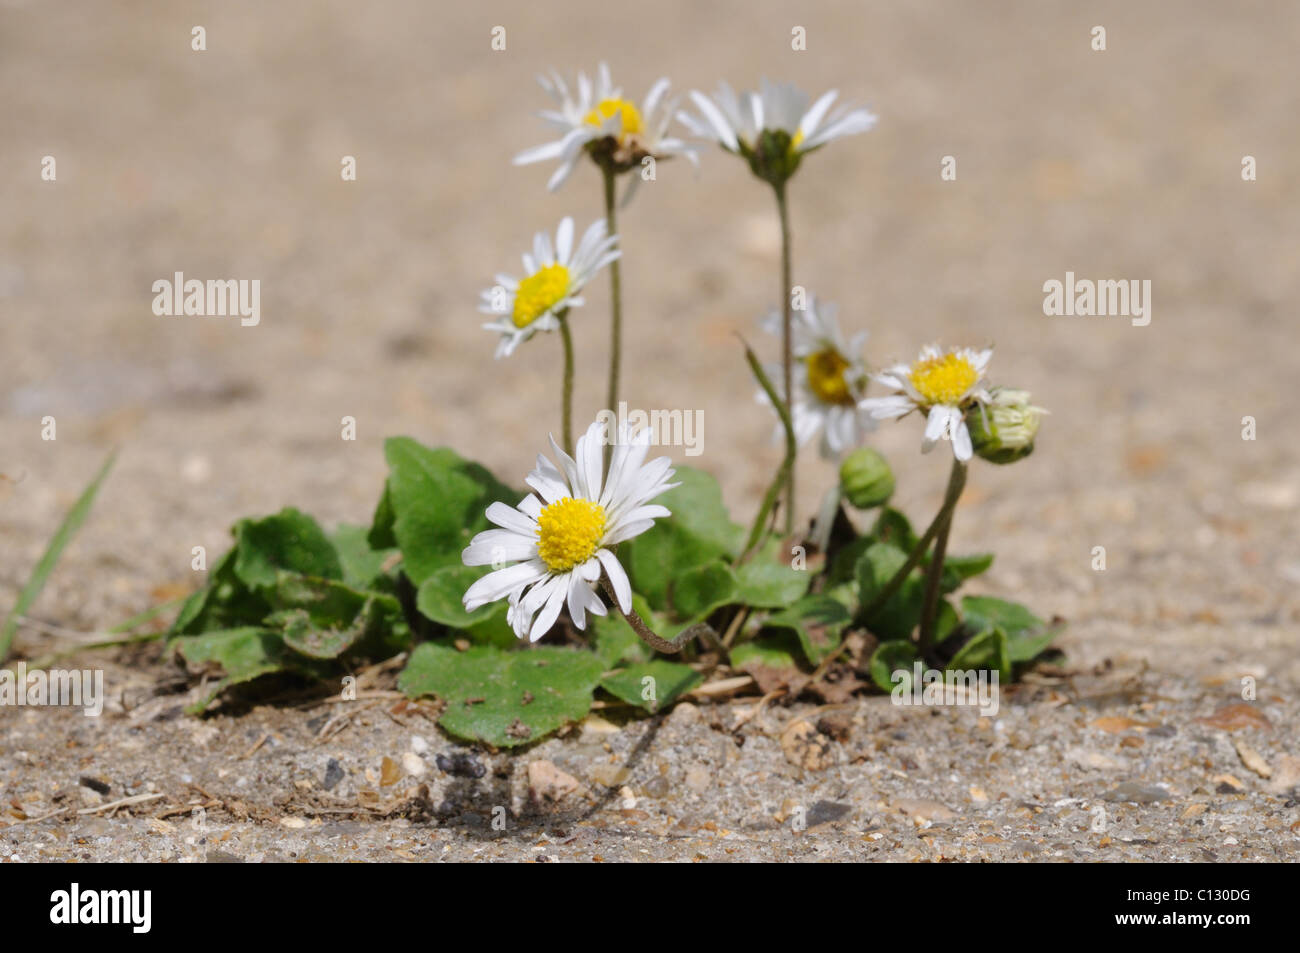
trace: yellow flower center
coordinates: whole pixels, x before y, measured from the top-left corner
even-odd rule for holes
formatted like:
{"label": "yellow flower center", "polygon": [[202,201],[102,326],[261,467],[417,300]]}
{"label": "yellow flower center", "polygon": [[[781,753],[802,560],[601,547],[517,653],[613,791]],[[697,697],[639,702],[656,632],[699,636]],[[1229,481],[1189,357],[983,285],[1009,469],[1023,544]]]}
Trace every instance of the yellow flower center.
{"label": "yellow flower center", "polygon": [[619,143],[624,144],[626,137],[640,133],[642,129],[642,118],[640,112],[633,103],[622,99],[603,99],[586,115],[585,120],[588,124],[599,126],[616,113],[620,113],[621,131],[616,135]]}
{"label": "yellow flower center", "polygon": [[942,356],[918,361],[912,367],[910,374],[911,382],[927,404],[957,404],[976,383],[979,377],[978,372],[968,359],[955,353],[950,353]]}
{"label": "yellow flower center", "polygon": [[590,559],[599,547],[605,531],[606,519],[604,507],[583,498],[562,498],[544,507],[538,518],[539,556],[552,571],[557,573],[566,572]]}
{"label": "yellow flower center", "polygon": [[798,152],[800,146],[804,139],[804,135],[802,129],[798,129],[791,138],[790,147],[790,152],[794,153]]}
{"label": "yellow flower center", "polygon": [[855,402],[844,373],[851,365],[839,352],[832,348],[828,348],[808,356],[805,360],[807,368],[809,388],[823,402],[829,404],[850,405]]}
{"label": "yellow flower center", "polygon": [[551,264],[543,267],[520,283],[515,296],[512,321],[519,330],[525,328],[561,300],[568,291],[570,281],[568,268],[559,264]]}

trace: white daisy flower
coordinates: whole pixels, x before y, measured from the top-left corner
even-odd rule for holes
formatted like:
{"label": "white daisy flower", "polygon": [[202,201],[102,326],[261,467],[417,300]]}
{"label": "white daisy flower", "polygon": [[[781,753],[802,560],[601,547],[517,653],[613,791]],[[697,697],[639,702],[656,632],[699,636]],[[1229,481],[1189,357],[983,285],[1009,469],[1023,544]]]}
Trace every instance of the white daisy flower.
{"label": "white daisy flower", "polygon": [[[868,376],[860,356],[868,335],[866,331],[859,332],[846,342],[837,320],[835,305],[820,302],[810,294],[806,309],[792,313],[791,352],[798,360],[792,369],[792,389],[796,392],[791,414],[797,445],[803,446],[820,432],[819,451],[824,458],[832,459],[860,445],[865,434],[875,429],[876,422],[857,406],[864,396]],[[778,337],[782,335],[783,315],[775,310],[764,319],[763,328]],[[779,395],[784,399],[780,364],[765,368]],[[784,428],[778,423],[775,433],[777,441],[783,437]],[[761,389],[758,394],[759,402],[771,404]]]}
{"label": "white daisy flower", "polygon": [[532,252],[523,254],[522,261],[526,277],[519,281],[508,275],[497,274],[495,287],[482,291],[479,312],[499,315],[498,320],[482,324],[485,329],[501,334],[495,357],[510,356],[521,341],[526,341],[539,331],[551,331],[558,328],[560,316],[571,307],[582,305],[581,290],[601,268],[618,258],[617,236],[608,236],[605,219],[593,222],[574,249],[574,220],[567,216],[559,223],[553,246],[548,232],[539,232],[535,235]]}
{"label": "white daisy flower", "polygon": [[867,131],[875,125],[878,118],[867,109],[843,104],[831,111],[839,91],[830,90],[809,107],[809,96],[791,84],[775,84],[763,78],[758,92],[747,91],[737,95],[725,81],[712,97],[693,90],[690,96],[700,115],[678,112],[678,119],[697,136],[714,141],[727,150],[747,158],[756,174],[768,179],[775,177],[783,179],[793,172],[802,156],[838,138]]}
{"label": "white daisy flower", "polygon": [[871,378],[898,392],[888,396],[865,399],[858,405],[877,419],[899,418],[915,410],[928,415],[921,450],[928,453],[940,439],[950,438],[957,461],[968,462],[972,455],[972,443],[964,412],[976,404],[987,404],[991,401],[984,375],[992,355],[992,348],[981,350],[965,348],[944,351],[935,346],[925,346],[914,364],[897,364]]}
{"label": "white daisy flower", "polygon": [[563,452],[552,438],[550,444],[561,465],[560,469],[542,454],[525,482],[535,491],[514,508],[497,501],[486,510],[487,518],[499,528],[478,533],[461,555],[465,565],[474,566],[514,562],[479,579],[463,595],[466,611],[508,597],[509,620],[517,636],[536,642],[551,629],[565,604],[576,627],[585,628],[586,612],[604,616],[606,608],[595,590],[603,569],[625,614],[632,610],[630,580],[610,548],[651,528],[656,518],[669,517],[669,509],[648,502],[678,484],[668,482],[673,474],[668,456],[645,462],[651,435],[648,428],[630,437],[624,428],[613,450],[607,476],[603,472],[603,449],[607,439],[607,422],[598,419],[577,442],[576,460]]}
{"label": "white daisy flower", "polygon": [[[667,134],[677,102],[666,97],[671,83],[662,77],[652,85],[640,107],[624,97],[620,88],[613,86],[607,64],[600,63],[594,85],[583,72],[578,73],[576,90],[571,90],[557,73],[537,78],[543,89],[556,100],[559,108],[540,112],[541,118],[560,132],[560,138],[518,153],[512,162],[517,165],[559,159],[560,165],[548,183],[548,189],[555,190],[567,180],[584,152],[589,150],[597,161],[608,161],[619,172],[638,167],[646,156],[662,158],[680,154],[697,163],[694,146]],[[631,177],[624,199],[625,203],[640,180],[640,175]]]}

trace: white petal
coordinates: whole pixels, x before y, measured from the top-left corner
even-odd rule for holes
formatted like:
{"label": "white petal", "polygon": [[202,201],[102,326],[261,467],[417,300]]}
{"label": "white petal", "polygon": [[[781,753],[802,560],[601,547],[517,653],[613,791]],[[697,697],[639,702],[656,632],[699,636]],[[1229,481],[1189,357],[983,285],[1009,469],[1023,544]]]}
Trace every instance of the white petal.
{"label": "white petal", "polygon": [[621,611],[625,614],[632,610],[632,594],[630,582],[623,568],[613,553],[603,548],[596,551],[596,555],[609,578],[611,584],[614,590]]}
{"label": "white petal", "polygon": [[574,220],[570,217],[565,217],[560,223],[557,231],[556,242],[556,259],[559,264],[567,266],[569,264],[574,232]]}
{"label": "white petal", "polygon": [[489,573],[474,583],[465,593],[462,600],[467,611],[471,611],[490,602],[496,601],[540,578],[547,573],[545,565],[539,560],[532,560]]}
{"label": "white petal", "polygon": [[535,535],[537,529],[535,520],[516,508],[499,501],[491,503],[485,513],[488,520],[496,525],[523,535]]}
{"label": "white petal", "polygon": [[552,628],[565,602],[567,594],[567,576],[556,576],[557,583],[552,590],[545,605],[540,612],[529,630],[529,640],[535,643]]}

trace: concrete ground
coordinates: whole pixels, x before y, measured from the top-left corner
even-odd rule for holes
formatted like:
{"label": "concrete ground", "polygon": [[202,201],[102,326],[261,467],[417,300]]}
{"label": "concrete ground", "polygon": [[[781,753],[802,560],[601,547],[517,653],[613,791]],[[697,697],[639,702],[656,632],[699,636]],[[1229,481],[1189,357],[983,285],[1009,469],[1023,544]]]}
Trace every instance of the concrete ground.
{"label": "concrete ground", "polygon": [[[543,140],[537,70],[591,68],[603,57],[636,97],[664,73],[678,90],[783,77],[872,106],[879,127],[808,158],[792,187],[795,281],[839,305],[847,329],[870,328],[869,363],[906,359],[925,341],[996,345],[993,380],[1029,389],[1050,412],[1035,456],[1011,468],[975,467],[955,519],[955,551],[996,550],[995,567],[972,588],[1067,617],[1067,668],[1005,694],[997,717],[861,698],[836,711],[740,697],[679,708],[659,722],[604,709],[570,733],[511,756],[478,752],[459,762],[422,705],[400,706],[385,672],[362,708],[317,703],[319,695],[245,703],[201,721],[178,713],[189,686],[149,650],[82,656],[67,664],[104,666],[114,702],[100,719],[60,710],[0,710],[0,855],[22,859],[757,859],[1276,860],[1296,857],[1300,458],[1289,390],[1297,371],[1292,312],[1300,290],[1298,89],[1290,72],[1300,10],[1286,3],[1078,4],[913,2],[882,5],[660,2],[635,16],[612,4],[226,3],[189,9],[156,2],[110,18],[97,4],[0,3],[1,201],[6,212],[0,247],[0,606],[8,607],[65,511],[112,446],[122,453],[97,507],[17,636],[21,657],[54,651],[196,585],[191,547],[220,552],[234,519],[295,504],[329,523],[367,520],[383,482],[382,439],[398,433],[453,446],[517,483],[557,422],[558,343],[541,339],[495,364],[474,300],[538,228],[601,214],[597,174],[582,168],[557,195],[543,189],[550,169],[511,167],[513,152]],[[704,410],[704,454],[686,461],[714,472],[739,519],[749,518],[778,457],[733,332],[775,355],[755,321],[775,299],[779,243],[771,200],[735,158],[706,150],[700,172],[669,162],[622,215],[629,404]],[[171,274],[262,279],[262,322],[153,316],[151,282]],[[1044,316],[1042,283],[1066,275],[1152,281],[1152,320]],[[898,504],[922,522],[937,503],[947,462],[918,454],[919,426],[909,418],[872,437],[899,474]],[[594,414],[603,397],[608,289],[598,281],[577,323],[579,418]],[[808,454],[800,463],[801,506],[809,512],[834,471]],[[357,157],[358,181],[340,181],[341,156]],[[507,51],[489,49],[492,26],[507,26]],[[358,440],[339,440],[342,416],[357,418]],[[790,51],[791,27],[807,29],[807,51]],[[193,25],[206,27],[207,51],[190,50]],[[1090,49],[1093,26],[1106,26],[1107,50]],[[57,159],[57,181],[39,177],[45,155]],[[956,181],[938,175],[946,155],[957,157]],[[1243,156],[1256,158],[1257,181],[1242,181]]]}

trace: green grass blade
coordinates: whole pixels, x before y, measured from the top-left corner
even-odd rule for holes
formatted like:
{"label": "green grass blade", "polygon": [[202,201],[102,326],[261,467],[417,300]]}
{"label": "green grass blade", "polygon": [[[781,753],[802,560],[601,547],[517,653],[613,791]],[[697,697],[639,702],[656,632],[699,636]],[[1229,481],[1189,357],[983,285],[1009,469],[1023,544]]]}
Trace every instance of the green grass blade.
{"label": "green grass blade", "polygon": [[114,463],[116,455],[115,450],[109,456],[92,482],[83,492],[53,536],[50,543],[21,592],[0,633],[0,663],[7,659],[12,641],[20,619],[38,596],[66,547],[89,514],[100,486]]}

